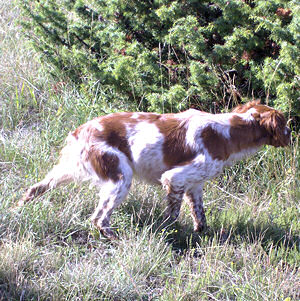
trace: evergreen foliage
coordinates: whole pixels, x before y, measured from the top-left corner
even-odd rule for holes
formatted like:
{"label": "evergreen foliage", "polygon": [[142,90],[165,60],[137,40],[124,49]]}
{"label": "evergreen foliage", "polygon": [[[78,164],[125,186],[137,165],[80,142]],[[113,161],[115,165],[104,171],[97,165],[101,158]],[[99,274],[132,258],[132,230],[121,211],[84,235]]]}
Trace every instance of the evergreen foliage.
{"label": "evergreen foliage", "polygon": [[34,1],[26,0],[21,3],[28,17],[24,26],[34,33],[30,36],[35,47],[41,54],[41,58],[54,68],[52,74],[66,77],[84,87],[97,83],[103,91],[110,91],[131,103],[136,110],[176,111],[191,107],[214,110],[219,110],[227,104],[234,105],[242,99],[260,98],[265,102],[285,111],[289,111],[295,116],[300,114],[299,95],[300,58],[299,54],[300,32],[300,6],[297,0],[286,1],[282,0],[235,0],[227,1],[223,0],[209,1],[187,0],[178,1],[166,0],[44,0]]}

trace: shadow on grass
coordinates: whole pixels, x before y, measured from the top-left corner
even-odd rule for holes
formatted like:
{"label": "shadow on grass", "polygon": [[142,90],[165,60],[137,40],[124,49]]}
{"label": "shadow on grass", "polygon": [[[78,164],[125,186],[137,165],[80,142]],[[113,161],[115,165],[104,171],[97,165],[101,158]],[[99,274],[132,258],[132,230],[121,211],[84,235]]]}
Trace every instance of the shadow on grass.
{"label": "shadow on grass", "polygon": [[294,233],[292,233],[283,228],[276,226],[278,225],[264,224],[258,225],[251,222],[245,222],[241,220],[232,225],[228,224],[227,227],[219,226],[208,226],[208,229],[202,233],[195,233],[190,227],[177,225],[177,231],[171,231],[171,233],[168,237],[172,243],[173,248],[180,252],[184,252],[189,249],[194,248],[198,246],[207,245],[208,242],[217,241],[219,245],[228,244],[238,246],[241,242],[252,243],[259,242],[266,251],[271,247],[283,247],[288,249],[296,248],[299,252],[300,237]]}
{"label": "shadow on grass", "polygon": [[[150,199],[143,203],[140,199],[131,199],[124,203],[120,208],[116,210],[112,220],[113,226],[120,228],[121,232],[129,228],[140,228],[149,227],[153,233],[164,233],[167,243],[171,244],[174,251],[183,254],[188,251],[199,246],[204,247],[210,244],[214,241],[221,245],[226,244],[237,246],[242,242],[249,243],[259,242],[267,253],[270,247],[283,247],[287,249],[296,248],[299,252],[300,238],[295,232],[263,219],[255,221],[251,220],[246,212],[242,212],[236,217],[237,213],[233,212],[221,214],[214,212],[207,212],[208,224],[208,229],[201,233],[194,233],[190,218],[183,217],[178,221],[173,224],[166,227],[163,222],[163,205],[158,202],[154,202]],[[108,244],[111,242],[101,236],[98,230],[85,225],[73,225],[65,229],[47,228],[48,235],[39,242],[43,245],[48,238],[54,239],[53,243],[60,245],[75,245],[91,249],[99,247],[99,240]],[[89,218],[87,212],[93,210],[87,210],[79,217],[82,219]],[[18,232],[18,227],[13,231]]]}
{"label": "shadow on grass", "polygon": [[39,300],[39,292],[38,292],[31,288],[27,288],[26,286],[19,286],[13,281],[9,280],[11,275],[9,270],[8,272],[1,271],[0,274],[0,300],[5,300],[9,301],[18,300]]}
{"label": "shadow on grass", "polygon": [[250,220],[247,214],[236,217],[232,220],[221,215],[212,217],[207,214],[208,222],[208,228],[200,234],[193,231],[192,224],[185,219],[178,221],[171,225],[165,228],[163,220],[162,208],[148,209],[150,208],[142,209],[138,206],[126,208],[128,214],[133,215],[132,223],[141,229],[145,226],[150,226],[153,233],[165,232],[166,236],[166,241],[172,245],[173,250],[181,254],[199,246],[208,246],[212,241],[216,241],[220,245],[227,244],[237,246],[244,242],[249,244],[259,242],[267,253],[270,248],[283,247],[288,250],[295,249],[299,252],[300,248],[300,238],[298,234],[291,230],[277,225],[266,220],[262,222]]}

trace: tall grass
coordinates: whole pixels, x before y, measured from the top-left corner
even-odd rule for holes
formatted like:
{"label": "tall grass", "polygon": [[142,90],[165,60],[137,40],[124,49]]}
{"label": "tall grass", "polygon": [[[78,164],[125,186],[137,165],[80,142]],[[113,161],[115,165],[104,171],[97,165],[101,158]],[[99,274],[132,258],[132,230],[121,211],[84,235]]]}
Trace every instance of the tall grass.
{"label": "tall grass", "polygon": [[86,186],[73,185],[48,193],[16,212],[11,210],[24,191],[26,187],[39,180],[56,161],[58,152],[68,131],[91,118],[120,108],[109,107],[101,94],[79,94],[71,85],[58,83],[50,79],[40,66],[34,52],[29,48],[17,22],[20,14],[16,3],[0,0],[0,47],[0,67],[2,79],[0,83],[1,118],[0,149],[0,300],[287,300],[299,300],[299,208],[300,191],[299,172],[299,136],[294,132],[293,144],[287,149],[264,148],[259,154],[225,171],[222,175],[206,185],[204,197],[209,227],[207,232],[201,235],[193,233],[187,206],[183,206],[179,221],[170,229],[161,229],[160,222],[164,206],[162,200],[165,193],[159,188],[135,182],[127,199],[113,215],[112,222],[120,237],[119,242],[111,242],[102,237],[96,229],[92,227],[89,219],[97,202],[97,191]]}

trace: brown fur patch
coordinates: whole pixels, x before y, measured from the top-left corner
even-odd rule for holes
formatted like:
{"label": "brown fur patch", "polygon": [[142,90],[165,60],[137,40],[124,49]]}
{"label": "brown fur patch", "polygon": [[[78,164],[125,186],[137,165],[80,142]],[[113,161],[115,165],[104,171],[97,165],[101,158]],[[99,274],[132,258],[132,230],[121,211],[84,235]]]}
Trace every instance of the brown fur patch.
{"label": "brown fur patch", "polygon": [[163,151],[164,161],[167,166],[172,167],[177,165],[181,165],[188,161],[192,160],[196,156],[196,152],[192,151],[190,147],[186,145],[186,137],[187,129],[185,123],[180,120],[173,118],[173,114],[166,114],[164,118],[159,119],[155,124],[156,124],[160,131],[164,136]]}
{"label": "brown fur patch", "polygon": [[24,202],[26,202],[44,193],[49,189],[49,185],[45,184],[37,184],[28,190],[25,196],[22,200]]}
{"label": "brown fur patch", "polygon": [[113,182],[117,182],[121,179],[122,175],[119,169],[119,159],[115,154],[104,152],[106,153],[102,153],[99,151],[94,149],[90,149],[88,156],[89,161],[90,160],[91,164],[95,171],[102,179],[107,180],[109,179],[113,181]]}
{"label": "brown fur patch", "polygon": [[231,154],[237,153],[246,149],[254,147],[258,147],[269,142],[270,138],[266,130],[262,127],[256,122],[250,122],[244,120],[238,116],[234,116],[230,121],[230,139],[226,139],[224,136],[213,129],[209,126],[204,129],[201,135],[204,144],[213,159],[223,160],[224,161],[228,159]]}
{"label": "brown fur patch", "polygon": [[186,145],[186,134],[187,130],[186,123],[179,119],[174,118],[176,115],[171,113],[162,115],[153,113],[149,113],[145,114],[141,114],[138,119],[139,120],[148,121],[149,123],[153,123],[158,127],[159,131],[163,134],[164,138],[163,149],[163,158],[164,162],[167,166],[171,167],[184,164],[191,160],[195,157],[196,153],[191,150],[191,148]]}
{"label": "brown fur patch", "polygon": [[132,161],[132,156],[130,148],[127,137],[126,128],[125,124],[134,124],[138,122],[134,119],[131,119],[132,113],[117,113],[115,114],[106,116],[98,118],[99,123],[103,126],[103,130],[99,131],[95,129],[93,135],[96,140],[100,140],[104,141],[109,145],[117,148],[126,155],[129,160]]}
{"label": "brown fur patch", "polygon": [[252,114],[252,115],[258,123],[262,130],[264,130],[266,135],[270,139],[265,143],[276,147],[283,146],[288,146],[290,139],[289,133],[285,135],[286,123],[286,119],[282,113],[270,107],[261,104],[257,101],[254,101],[238,107],[233,111],[239,113],[243,113],[253,107],[257,112]]}
{"label": "brown fur patch", "polygon": [[[255,141],[262,139],[260,135],[263,135],[265,139],[263,143],[277,147],[282,146],[287,146],[290,141],[290,132],[287,128],[288,134],[285,133],[286,127],[286,119],[282,113],[270,107],[260,104],[260,101],[253,101],[244,105],[240,105],[232,111],[238,113],[243,113],[247,112],[251,108],[255,108],[256,112],[252,114],[256,121],[254,132],[252,131],[254,135]],[[236,128],[234,119],[237,120],[237,116],[233,118],[232,123],[233,128]],[[249,135],[247,139],[251,139],[251,135]],[[260,136],[260,139],[256,137]]]}
{"label": "brown fur patch", "polygon": [[270,138],[266,130],[257,123],[257,121],[246,121],[238,116],[233,116],[230,121],[231,128],[230,131],[230,149],[231,153],[239,152],[247,148],[258,147],[269,142]]}
{"label": "brown fur patch", "polygon": [[209,126],[202,131],[201,136],[204,144],[206,148],[212,157],[213,159],[224,160],[228,159],[229,155],[230,155],[229,148],[229,142],[224,136],[220,134]]}
{"label": "brown fur patch", "polygon": [[[155,123],[156,121],[160,120],[162,116],[161,114],[151,113],[141,113],[138,118],[138,121],[147,121],[151,123]],[[173,115],[171,114],[165,114],[165,116],[168,115]]]}
{"label": "brown fur patch", "polygon": [[233,112],[238,113],[243,113],[247,112],[250,108],[254,107],[260,104],[260,100],[256,100],[249,102],[245,104],[239,105],[235,108],[234,108]]}
{"label": "brown fur patch", "polygon": [[284,133],[286,126],[286,121],[282,113],[279,112],[275,110],[271,110],[260,115],[260,124],[265,127],[271,137],[271,141],[270,144],[276,147],[281,146],[285,146],[289,144],[290,137]]}
{"label": "brown fur patch", "polygon": [[111,146],[116,147],[126,155],[131,162],[132,160],[132,156],[126,133],[126,129],[125,125],[129,126],[133,126],[143,121],[155,124],[164,136],[163,151],[164,157],[164,161],[167,166],[172,166],[179,165],[194,158],[195,154],[189,147],[187,147],[185,142],[187,129],[184,124],[181,124],[181,120],[174,119],[174,114],[166,114],[162,115],[153,113],[142,113],[136,118],[131,118],[133,113],[118,113],[99,118],[99,122],[103,127],[103,131],[97,131],[96,129],[93,135],[96,139],[100,139],[107,142]]}

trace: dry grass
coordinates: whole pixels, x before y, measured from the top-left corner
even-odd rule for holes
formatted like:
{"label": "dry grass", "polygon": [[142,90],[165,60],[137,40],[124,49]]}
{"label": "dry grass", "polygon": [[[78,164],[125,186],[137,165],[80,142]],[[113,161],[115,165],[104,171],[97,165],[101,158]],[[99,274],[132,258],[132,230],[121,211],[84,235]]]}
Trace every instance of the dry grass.
{"label": "dry grass", "polygon": [[[193,234],[187,206],[183,208],[179,222],[169,229],[160,229],[163,193],[160,189],[135,182],[128,198],[113,216],[113,222],[120,236],[120,241],[113,243],[106,240],[91,226],[89,218],[97,201],[97,191],[84,186],[71,185],[60,190],[50,192],[16,213],[10,211],[26,187],[42,177],[56,160],[58,151],[68,130],[99,113],[95,98],[91,107],[89,99],[67,86],[59,93],[53,91],[51,81],[39,67],[34,54],[28,47],[18,24],[19,10],[13,2],[0,1],[0,18],[1,37],[0,70],[2,78],[0,84],[1,117],[0,127],[0,300],[286,300],[299,300],[299,210],[300,189],[299,174],[299,139],[294,132],[294,144],[285,150],[265,148],[257,156],[230,169],[205,187],[205,202],[210,230],[203,235]],[[109,109],[101,107],[101,112]]]}

